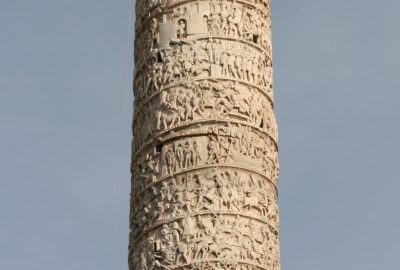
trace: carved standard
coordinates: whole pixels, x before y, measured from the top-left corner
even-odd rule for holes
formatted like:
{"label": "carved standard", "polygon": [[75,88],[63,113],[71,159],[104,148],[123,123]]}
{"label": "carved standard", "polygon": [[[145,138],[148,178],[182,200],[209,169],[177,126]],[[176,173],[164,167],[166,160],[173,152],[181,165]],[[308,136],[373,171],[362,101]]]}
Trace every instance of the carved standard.
{"label": "carved standard", "polygon": [[137,0],[136,5],[136,28],[134,86],[135,104],[133,128],[134,137],[132,145],[132,180],[130,225],[129,270],[177,269],[256,270],[280,270],[278,233],[279,217],[277,202],[278,156],[278,134],[274,111],[272,84],[271,26],[269,0],[196,0]]}

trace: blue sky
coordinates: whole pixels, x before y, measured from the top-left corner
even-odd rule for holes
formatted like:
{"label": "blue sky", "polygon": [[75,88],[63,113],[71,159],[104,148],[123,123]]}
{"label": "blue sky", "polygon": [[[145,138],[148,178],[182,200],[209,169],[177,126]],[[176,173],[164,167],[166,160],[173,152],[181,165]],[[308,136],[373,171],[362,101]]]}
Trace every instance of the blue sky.
{"label": "blue sky", "polygon": [[[131,0],[116,1],[94,0],[1,0],[0,8],[0,269],[15,270],[95,270],[127,269],[129,196],[130,126],[133,100],[131,88],[133,61],[133,4]],[[357,270],[400,269],[398,257],[400,238],[400,178],[398,174],[400,125],[400,78],[398,74],[400,55],[399,15],[400,1],[344,0],[276,0],[272,2],[276,105],[280,131],[281,168],[280,191],[282,269],[311,270]]]}

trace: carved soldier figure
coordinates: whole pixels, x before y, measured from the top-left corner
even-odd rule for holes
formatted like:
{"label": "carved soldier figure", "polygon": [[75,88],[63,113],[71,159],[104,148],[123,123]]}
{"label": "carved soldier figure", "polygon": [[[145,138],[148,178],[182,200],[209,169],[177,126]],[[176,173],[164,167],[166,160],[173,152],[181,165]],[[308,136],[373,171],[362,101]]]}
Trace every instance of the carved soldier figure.
{"label": "carved soldier figure", "polygon": [[168,148],[166,152],[166,159],[168,171],[169,174],[173,174],[176,170],[176,160],[174,152],[172,148]]}
{"label": "carved soldier figure", "polygon": [[153,51],[154,48],[158,47],[158,20],[155,18],[154,17],[151,21],[151,37],[152,35],[151,47],[150,51]]}
{"label": "carved soldier figure", "polygon": [[243,73],[242,64],[242,57],[239,53],[237,56],[236,54],[235,64],[234,64],[236,72],[236,76],[235,77],[237,76],[237,78],[242,79],[243,79],[244,71]]}
{"label": "carved soldier figure", "polygon": [[206,50],[208,57],[209,62],[211,63],[215,63],[215,59],[214,46],[214,42],[212,38],[211,38],[207,41],[206,46]]}
{"label": "carved soldier figure", "polygon": [[190,103],[191,107],[191,111],[189,115],[190,120],[194,120],[195,116],[196,113],[202,117],[204,117],[204,115],[203,113],[205,109],[205,102],[203,101],[201,92],[197,93],[195,93],[192,97]]}
{"label": "carved soldier figure", "polygon": [[179,23],[177,33],[177,37],[181,39],[187,38],[186,37],[186,24],[185,20],[180,20]]}
{"label": "carved soldier figure", "polygon": [[189,168],[193,166],[193,149],[191,144],[188,140],[185,144],[184,153],[184,166],[185,168]]}
{"label": "carved soldier figure", "polygon": [[229,56],[227,52],[225,51],[223,51],[220,60],[222,67],[222,76],[228,76],[229,72]]}
{"label": "carved soldier figure", "polygon": [[235,63],[236,57],[234,53],[232,52],[228,52],[228,67],[229,75],[234,78],[236,77]]}
{"label": "carved soldier figure", "polygon": [[214,137],[213,136],[209,136],[209,142],[207,147],[208,151],[208,158],[206,162],[208,164],[218,163],[219,161],[219,147],[218,143]]}
{"label": "carved soldier figure", "polygon": [[176,148],[176,157],[178,165],[179,170],[183,170],[184,168],[184,149],[182,143],[179,143]]}
{"label": "carved soldier figure", "polygon": [[201,161],[201,156],[200,151],[198,145],[196,141],[194,141],[193,146],[193,157],[192,155],[193,160],[192,162],[194,166],[198,166]]}

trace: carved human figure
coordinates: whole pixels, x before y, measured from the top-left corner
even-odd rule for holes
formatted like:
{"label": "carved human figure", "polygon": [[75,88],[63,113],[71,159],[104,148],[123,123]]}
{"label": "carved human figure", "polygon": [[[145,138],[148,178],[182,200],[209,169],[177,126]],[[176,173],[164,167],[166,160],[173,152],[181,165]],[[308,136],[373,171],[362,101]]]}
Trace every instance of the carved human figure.
{"label": "carved human figure", "polygon": [[184,166],[185,168],[189,168],[193,166],[193,148],[190,142],[188,140],[185,144],[184,151]]}
{"label": "carved human figure", "polygon": [[196,141],[194,141],[193,146],[193,155],[192,159],[193,158],[192,162],[194,166],[198,166],[202,160],[201,157],[201,155],[199,147]]}
{"label": "carved human figure", "polygon": [[178,165],[179,170],[183,170],[184,168],[185,161],[184,158],[184,147],[182,143],[178,143],[176,150],[176,157]]}
{"label": "carved human figure", "polygon": [[208,158],[206,162],[208,164],[219,163],[219,147],[218,143],[214,137],[213,136],[209,136],[209,140],[207,148],[208,150]]}
{"label": "carved human figure", "polygon": [[166,154],[166,160],[168,171],[169,174],[173,174],[176,170],[176,160],[174,152],[172,148],[168,148]]}
{"label": "carved human figure", "polygon": [[214,41],[211,37],[207,42],[206,44],[206,48],[205,48],[207,53],[209,62],[211,63],[215,63],[215,54]]}
{"label": "carved human figure", "polygon": [[186,21],[184,20],[180,20],[178,23],[177,37],[181,39],[187,38],[186,37]]}

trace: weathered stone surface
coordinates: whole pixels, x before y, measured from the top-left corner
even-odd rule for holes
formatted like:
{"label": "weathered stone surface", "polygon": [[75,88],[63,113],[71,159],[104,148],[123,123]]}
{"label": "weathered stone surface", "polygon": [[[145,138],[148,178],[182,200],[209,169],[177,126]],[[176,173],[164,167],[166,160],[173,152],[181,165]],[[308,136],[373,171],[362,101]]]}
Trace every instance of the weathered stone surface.
{"label": "weathered stone surface", "polygon": [[182,269],[251,270],[256,269],[279,270],[279,216],[277,203],[278,155],[278,133],[274,110],[272,71],[270,6],[268,0],[207,0],[138,0],[136,4],[137,18],[136,26],[134,88],[135,102],[132,150],[132,180],[130,226],[129,264],[130,270]]}

